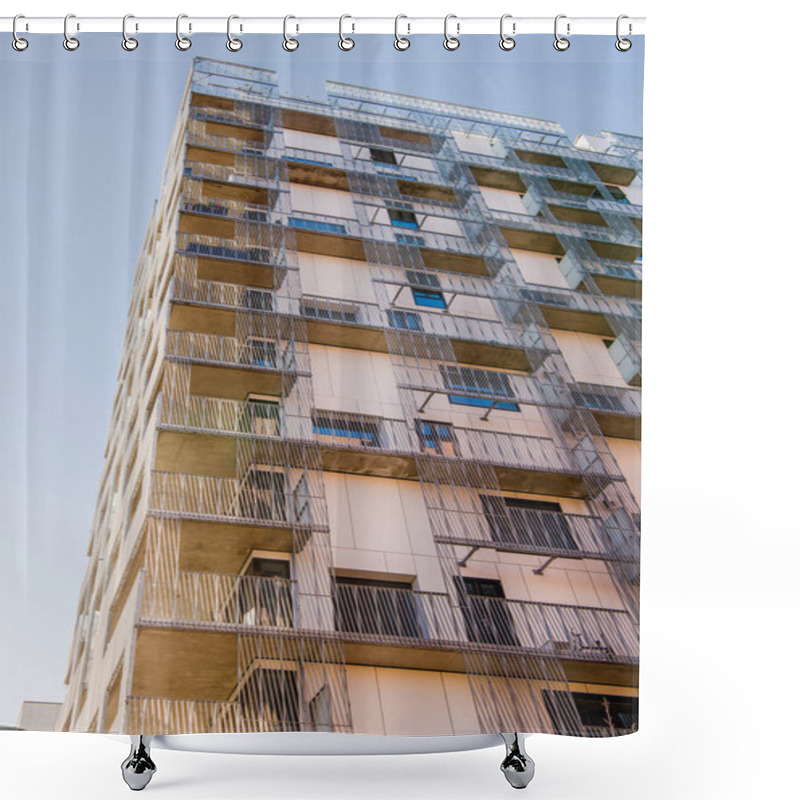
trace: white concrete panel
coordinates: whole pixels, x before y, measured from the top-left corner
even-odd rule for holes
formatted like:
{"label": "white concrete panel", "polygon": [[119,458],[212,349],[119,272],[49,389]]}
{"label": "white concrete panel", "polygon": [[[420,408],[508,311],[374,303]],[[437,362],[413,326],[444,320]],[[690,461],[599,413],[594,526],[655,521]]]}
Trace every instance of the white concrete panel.
{"label": "white concrete panel", "polygon": [[446,735],[454,733],[450,722],[449,709],[440,673],[422,670],[408,670],[385,668],[376,669],[386,735]]}
{"label": "white concrete panel", "polygon": [[511,252],[526,282],[533,284],[557,287],[566,289],[570,287],[560,268],[555,256],[543,253],[538,253],[516,249],[512,249]]}
{"label": "white concrete panel", "polygon": [[627,383],[622,376],[617,366],[610,355],[602,337],[597,335],[572,331],[552,330],[553,334],[572,374],[578,381],[615,386],[627,387]]}

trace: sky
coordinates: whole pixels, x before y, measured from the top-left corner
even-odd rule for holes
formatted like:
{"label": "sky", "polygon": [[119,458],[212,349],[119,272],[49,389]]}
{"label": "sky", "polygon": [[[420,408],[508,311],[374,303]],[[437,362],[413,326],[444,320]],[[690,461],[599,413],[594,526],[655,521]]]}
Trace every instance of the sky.
{"label": "sky", "polygon": [[441,36],[414,35],[410,50],[398,53],[387,35],[357,35],[353,51],[340,52],[335,34],[303,35],[297,52],[283,52],[279,35],[243,36],[244,48],[232,55],[219,34],[195,35],[191,50],[179,53],[170,34],[142,35],[136,52],[123,51],[119,34],[84,34],[77,52],[64,51],[61,35],[31,35],[27,52],[0,47],[0,576],[0,724],[15,725],[22,700],[61,701],[80,588],[88,561],[86,553],[101,470],[134,270],[149,215],[158,194],[167,147],[193,56],[203,56],[277,70],[281,94],[323,100],[326,79],[556,121],[571,136],[605,130],[641,135],[644,38],[637,36],[627,54],[616,51],[613,36],[575,36],[567,52],[554,51],[551,36],[518,37],[515,50],[501,51],[497,36],[465,36],[458,51],[445,51]]}

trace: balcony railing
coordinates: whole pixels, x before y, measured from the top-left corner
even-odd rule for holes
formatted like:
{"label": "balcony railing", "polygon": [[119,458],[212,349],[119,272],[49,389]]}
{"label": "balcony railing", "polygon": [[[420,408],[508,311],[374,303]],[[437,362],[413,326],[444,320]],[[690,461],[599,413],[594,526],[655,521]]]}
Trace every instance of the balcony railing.
{"label": "balcony railing", "polygon": [[244,479],[205,476],[154,470],[152,476],[150,508],[154,514],[167,517],[282,527],[322,527],[316,520],[325,520],[325,501],[321,494],[312,494],[305,488],[302,479],[296,481],[292,488],[288,487],[285,471],[253,471]]}
{"label": "balcony railing", "polygon": [[217,260],[236,262],[245,262],[262,265],[270,265],[274,263],[275,255],[275,249],[267,244],[244,247],[234,245],[232,240],[220,237],[185,233],[178,233],[177,249],[188,255]]}
{"label": "balcony railing", "polygon": [[549,286],[528,284],[522,290],[522,297],[537,304],[584,312],[629,317],[637,319],[641,318],[641,304],[631,302],[627,298],[608,295],[597,295]]}
{"label": "balcony railing", "polygon": [[450,595],[395,588],[354,585],[338,585],[335,592],[336,626],[340,633],[383,643],[399,641],[452,645],[469,643],[480,650],[486,646],[526,650],[583,660],[633,663],[638,658],[638,634],[628,614],[622,611],[464,595],[461,607],[454,606]]}
{"label": "balcony railing", "polygon": [[266,141],[255,141],[250,139],[232,136],[224,136],[207,133],[201,126],[192,126],[187,129],[186,138],[187,145],[199,147],[223,150],[241,154],[261,156],[265,156],[267,145],[272,135],[271,131],[265,131]]}
{"label": "balcony railing", "polygon": [[[145,734],[164,734],[237,733],[301,731],[335,731],[346,732],[351,730],[350,725],[337,723],[326,719],[324,723],[316,723],[311,713],[300,714],[302,708],[296,696],[288,699],[280,693],[275,686],[268,696],[262,699],[266,702],[273,701],[287,713],[282,714],[258,713],[257,708],[248,708],[249,703],[238,701],[220,701],[158,697],[131,696],[128,700],[127,728]],[[342,696],[335,699],[336,706],[346,702]]]}
{"label": "balcony railing", "polygon": [[[242,339],[195,332],[169,329],[167,333],[166,344],[166,356],[175,359],[242,368],[252,368],[285,372],[296,372],[298,368],[298,353],[294,345],[287,339],[250,338]],[[265,337],[274,332],[265,326]],[[304,364],[307,372],[309,364]]]}
{"label": "balcony railing", "polygon": [[228,183],[235,183],[262,188],[274,187],[279,176],[278,168],[270,161],[263,159],[258,159],[259,163],[255,163],[256,159],[250,159],[246,166],[235,166],[216,164],[199,161],[185,161],[184,175],[189,178],[199,178]]}
{"label": "balcony railing", "polygon": [[288,579],[180,571],[174,583],[159,583],[150,578],[146,579],[143,591],[140,618],[146,622],[177,624],[190,627],[212,627],[220,629],[242,627],[293,628],[295,617],[294,583]]}
{"label": "balcony railing", "polygon": [[577,382],[571,392],[577,406],[594,411],[604,412],[637,417],[641,417],[641,393],[637,390],[624,387],[616,387],[607,385]]}
{"label": "balcony railing", "polygon": [[265,128],[271,124],[271,110],[265,106],[260,112],[250,109],[226,109],[214,107],[212,108],[193,105],[190,111],[191,118],[199,121],[216,123],[240,125],[251,127]]}
{"label": "balcony railing", "polygon": [[245,434],[249,437],[283,438],[289,436],[292,429],[298,427],[304,418],[298,418],[294,425],[286,419],[279,405],[258,401],[243,401],[195,395],[190,395],[185,399],[170,398],[162,394],[160,398],[159,425],[164,428],[179,428],[195,431],[203,431],[232,434]]}
{"label": "balcony railing", "polygon": [[383,642],[400,639],[453,644],[460,640],[450,596],[443,593],[429,593],[405,589],[341,584],[336,586],[334,596],[336,630],[341,633],[354,635],[359,639],[371,639]]}
{"label": "balcony railing", "polygon": [[236,284],[185,277],[176,270],[176,274],[173,280],[172,300],[216,306],[232,309],[246,309],[250,311],[260,311],[271,312],[276,304],[274,296],[271,291]]}
{"label": "balcony railing", "polygon": [[454,533],[454,538],[465,543],[533,552],[549,555],[572,557],[592,556],[633,562],[638,558],[638,534],[634,531],[621,531],[618,526],[606,527],[599,517],[541,509],[506,507],[500,497],[498,504],[487,506],[485,519],[469,520]]}
{"label": "balcony railing", "polygon": [[638,635],[634,624],[627,612],[604,609],[531,602],[470,595],[465,598],[465,621],[469,640],[477,643],[529,650],[556,655],[561,658],[595,661],[633,663],[638,659]]}

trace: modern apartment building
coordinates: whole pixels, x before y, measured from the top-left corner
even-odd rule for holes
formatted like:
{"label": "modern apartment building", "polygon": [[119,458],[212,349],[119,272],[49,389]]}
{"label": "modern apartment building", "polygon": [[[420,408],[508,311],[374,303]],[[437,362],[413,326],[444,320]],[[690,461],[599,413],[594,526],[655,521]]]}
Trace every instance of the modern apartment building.
{"label": "modern apartment building", "polygon": [[326,103],[281,96],[274,72],[197,58],[180,109],[156,204],[138,264],[92,533],[58,729],[138,734],[309,730],[404,735],[536,731],[607,737],[635,730],[637,717],[641,251],[641,139],[608,133],[570,140],[557,123],[329,82]]}

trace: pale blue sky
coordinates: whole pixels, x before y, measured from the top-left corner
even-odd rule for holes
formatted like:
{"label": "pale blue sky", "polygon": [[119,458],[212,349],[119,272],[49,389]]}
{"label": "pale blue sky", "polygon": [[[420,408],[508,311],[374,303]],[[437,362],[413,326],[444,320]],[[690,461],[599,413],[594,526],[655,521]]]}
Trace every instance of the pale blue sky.
{"label": "pale blue sky", "polygon": [[80,586],[87,563],[86,552],[127,313],[131,281],[149,212],[158,193],[163,160],[192,57],[198,55],[276,69],[283,94],[323,99],[327,79],[558,121],[571,137],[604,129],[641,135],[644,39],[636,36],[630,53],[618,53],[612,37],[575,37],[568,52],[555,52],[550,35],[519,38],[515,51],[500,51],[497,36],[464,36],[459,51],[445,52],[440,36],[415,36],[410,51],[398,54],[388,36],[357,36],[355,50],[342,54],[331,35],[302,35],[298,52],[285,54],[277,36],[245,36],[241,52],[229,54],[220,35],[197,35],[189,53],[177,52],[172,34],[144,35],[136,52],[123,52],[118,34],[84,34],[78,52],[65,52],[60,35],[31,35],[28,51],[18,54],[5,42],[0,49],[0,399],[0,554],[2,558],[0,657],[0,723],[15,724],[22,699],[60,701]]}

